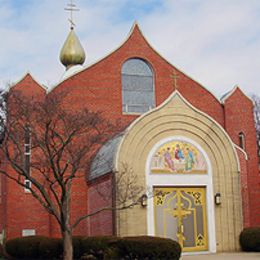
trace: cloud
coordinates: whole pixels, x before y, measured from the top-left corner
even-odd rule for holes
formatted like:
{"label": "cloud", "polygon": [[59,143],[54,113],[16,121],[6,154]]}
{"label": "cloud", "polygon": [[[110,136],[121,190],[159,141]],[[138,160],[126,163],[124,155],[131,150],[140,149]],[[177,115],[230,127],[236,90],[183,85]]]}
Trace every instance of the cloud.
{"label": "cloud", "polygon": [[260,6],[259,1],[229,1],[221,0],[219,1],[177,1],[167,1],[164,13],[160,13],[151,14],[143,19],[145,26],[144,30],[148,33],[153,45],[169,60],[191,76],[199,81],[209,89],[219,96],[238,83],[246,93],[259,93],[258,86],[259,77],[257,71],[259,67],[260,53],[259,22],[259,18],[258,14]]}
{"label": "cloud", "polygon": [[[220,0],[216,1],[200,0],[102,0],[78,0],[77,3],[81,11],[76,13],[77,33],[87,53],[87,64],[99,59],[121,44],[128,34],[134,20],[138,20],[144,34],[155,49],[174,65],[201,83],[218,96],[220,96],[238,83],[247,94],[253,93],[260,94],[258,84],[259,80],[260,58],[260,1],[256,0]],[[36,0],[0,0],[0,31],[1,37],[0,60],[0,82],[13,81],[19,78],[29,69],[40,82],[52,85],[59,80],[64,70],[59,61],[59,52],[67,35],[69,26],[67,20],[68,16],[63,10],[68,1]]]}

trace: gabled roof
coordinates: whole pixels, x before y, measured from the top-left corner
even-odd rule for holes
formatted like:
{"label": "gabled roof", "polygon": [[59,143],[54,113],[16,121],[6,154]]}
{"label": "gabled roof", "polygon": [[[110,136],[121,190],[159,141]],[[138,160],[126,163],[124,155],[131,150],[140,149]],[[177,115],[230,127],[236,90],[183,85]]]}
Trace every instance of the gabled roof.
{"label": "gabled roof", "polygon": [[222,96],[220,100],[222,104],[224,104],[226,100],[227,100],[236,93],[239,92],[248,99],[252,102],[254,103],[252,99],[244,93],[238,85],[235,85],[232,90],[231,90]]}
{"label": "gabled roof", "polygon": [[19,80],[9,86],[8,87],[7,92],[14,87],[16,87],[23,84],[24,83],[29,81],[32,80],[35,84],[36,85],[43,89],[46,93],[47,89],[47,88],[40,83],[34,78],[30,72],[26,72]]}
{"label": "gabled roof", "polygon": [[96,61],[95,61],[92,63],[82,67],[81,70],[78,66],[78,69],[74,70],[72,66],[68,71],[73,70],[72,73],[66,73],[66,77],[62,76],[61,80],[48,91],[50,91],[54,89],[62,83],[73,76],[74,76],[88,69],[102,61],[107,58],[118,50],[128,41],[131,36],[138,33],[141,34],[145,41],[150,45],[143,35],[143,34],[137,22],[135,21],[127,37],[118,47],[107,54],[103,57]]}
{"label": "gabled roof", "polygon": [[[159,56],[167,63],[178,71],[198,84],[208,92],[219,102],[220,102],[218,98],[209,90],[200,83],[189,76],[184,72],[172,64],[159,53],[148,41],[144,35],[137,22],[135,21],[126,39],[115,49],[111,51],[111,52],[100,59],[86,66],[83,66],[82,69],[78,69],[74,71],[70,74],[71,73],[66,74],[66,77],[62,77],[62,79],[55,85],[54,85],[52,89],[48,90],[51,91],[57,87],[65,81],[78,74],[88,69],[104,60],[114,53],[122,47],[130,40],[136,37],[141,36],[145,44],[146,44]],[[70,68],[73,69],[73,68],[74,67]]]}

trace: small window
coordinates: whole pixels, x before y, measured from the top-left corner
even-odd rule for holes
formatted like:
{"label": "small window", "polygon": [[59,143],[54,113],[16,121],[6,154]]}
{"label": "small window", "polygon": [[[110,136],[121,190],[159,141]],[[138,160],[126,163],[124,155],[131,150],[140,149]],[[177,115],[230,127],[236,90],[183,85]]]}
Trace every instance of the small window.
{"label": "small window", "polygon": [[122,111],[126,113],[143,113],[151,109],[155,106],[154,85],[153,73],[148,63],[141,59],[137,58],[127,60],[122,67]]}
{"label": "small window", "polygon": [[25,179],[24,184],[24,191],[27,193],[31,193],[31,189],[30,191],[31,185],[31,181],[27,179]]}
{"label": "small window", "polygon": [[239,145],[244,151],[245,149],[245,137],[244,133],[240,132],[239,135]]}

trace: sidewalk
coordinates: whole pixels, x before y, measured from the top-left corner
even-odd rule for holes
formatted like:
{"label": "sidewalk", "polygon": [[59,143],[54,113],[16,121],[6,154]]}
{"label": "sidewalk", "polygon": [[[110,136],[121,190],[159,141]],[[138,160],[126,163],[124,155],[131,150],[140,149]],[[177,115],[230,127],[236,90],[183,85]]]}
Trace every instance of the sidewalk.
{"label": "sidewalk", "polygon": [[256,259],[260,260],[260,253],[246,253],[238,252],[240,253],[235,252],[237,253],[223,253],[213,254],[195,255],[183,256],[182,255],[181,260],[217,260],[221,259],[226,260],[256,260]]}

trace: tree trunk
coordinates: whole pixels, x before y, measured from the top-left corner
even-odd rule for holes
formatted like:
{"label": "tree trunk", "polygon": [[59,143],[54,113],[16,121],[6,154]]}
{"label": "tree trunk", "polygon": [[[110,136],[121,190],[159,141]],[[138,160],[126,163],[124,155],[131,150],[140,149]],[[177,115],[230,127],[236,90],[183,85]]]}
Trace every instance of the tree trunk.
{"label": "tree trunk", "polygon": [[63,239],[63,260],[73,260],[73,254],[72,235],[72,230],[70,222],[70,197],[71,181],[69,181],[67,189],[67,192],[65,193],[63,198],[64,198],[62,205],[62,209],[63,229],[62,233]]}
{"label": "tree trunk", "polygon": [[62,233],[63,241],[63,260],[73,260],[73,254],[72,237],[72,232],[70,230],[66,230]]}

